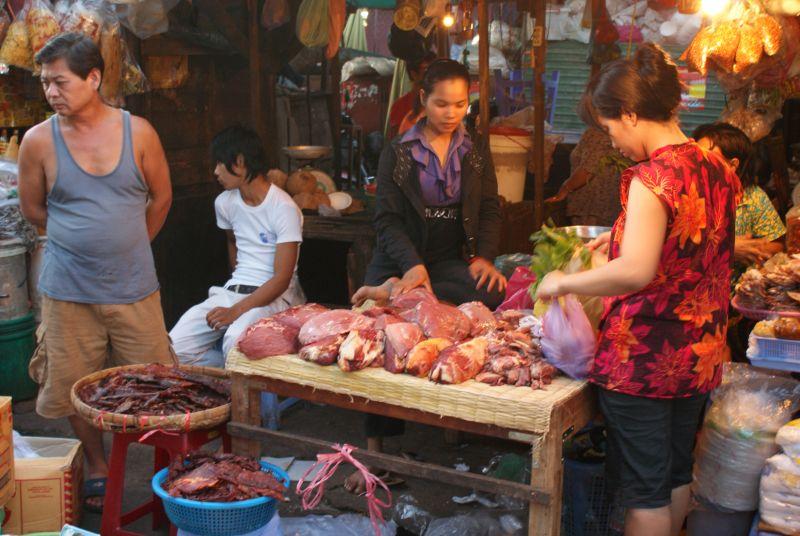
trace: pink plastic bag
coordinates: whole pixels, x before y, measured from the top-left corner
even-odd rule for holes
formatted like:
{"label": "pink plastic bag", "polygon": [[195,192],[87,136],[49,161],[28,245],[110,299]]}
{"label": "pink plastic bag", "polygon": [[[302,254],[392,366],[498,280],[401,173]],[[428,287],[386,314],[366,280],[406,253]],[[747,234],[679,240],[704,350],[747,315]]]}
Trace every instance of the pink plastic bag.
{"label": "pink plastic bag", "polygon": [[507,284],[505,301],[496,309],[498,311],[528,309],[532,309],[534,304],[529,292],[530,285],[537,279],[528,267],[518,266],[514,271]]}
{"label": "pink plastic bag", "polygon": [[556,367],[569,376],[575,379],[585,379],[588,375],[596,349],[597,339],[594,331],[579,301],[572,295],[566,295],[563,308],[559,300],[554,300],[545,314],[543,320],[543,336],[540,341],[544,355],[548,362]]}

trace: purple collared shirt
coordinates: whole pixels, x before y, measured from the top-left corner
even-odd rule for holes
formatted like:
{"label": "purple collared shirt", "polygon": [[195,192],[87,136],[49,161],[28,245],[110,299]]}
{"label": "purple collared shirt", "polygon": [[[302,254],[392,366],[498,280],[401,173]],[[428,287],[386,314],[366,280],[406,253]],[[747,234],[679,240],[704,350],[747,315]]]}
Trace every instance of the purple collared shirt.
{"label": "purple collared shirt", "polygon": [[434,150],[423,133],[424,122],[419,122],[406,132],[401,139],[402,142],[414,142],[411,150],[412,156],[418,165],[422,197],[426,206],[446,206],[461,203],[461,162],[464,156],[472,147],[472,142],[462,124],[453,134],[443,167]]}

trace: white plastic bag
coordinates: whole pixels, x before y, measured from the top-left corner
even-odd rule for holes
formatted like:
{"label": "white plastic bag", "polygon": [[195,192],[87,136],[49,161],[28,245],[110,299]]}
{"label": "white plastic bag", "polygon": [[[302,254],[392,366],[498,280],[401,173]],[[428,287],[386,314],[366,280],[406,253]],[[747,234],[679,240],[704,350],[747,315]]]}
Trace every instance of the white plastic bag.
{"label": "white plastic bag", "polygon": [[760,512],[762,519],[774,526],[789,533],[800,531],[800,466],[796,465],[787,455],[779,454],[768,459],[761,480]]}
{"label": "white plastic bag", "polygon": [[800,464],[800,419],[796,419],[781,427],[777,434],[776,439],[777,444],[782,447],[786,455],[794,459],[795,463]]}
{"label": "white plastic bag", "polygon": [[572,295],[566,295],[563,306],[560,299],[553,301],[543,319],[543,336],[541,340],[542,350],[547,361],[569,376],[575,379],[585,379],[588,375],[596,349],[597,339],[590,322],[579,301]]}
{"label": "white plastic bag", "polygon": [[142,40],[166,32],[169,27],[167,13],[178,4],[180,0],[111,0],[111,3],[116,4],[116,9],[121,23],[137,37]]}

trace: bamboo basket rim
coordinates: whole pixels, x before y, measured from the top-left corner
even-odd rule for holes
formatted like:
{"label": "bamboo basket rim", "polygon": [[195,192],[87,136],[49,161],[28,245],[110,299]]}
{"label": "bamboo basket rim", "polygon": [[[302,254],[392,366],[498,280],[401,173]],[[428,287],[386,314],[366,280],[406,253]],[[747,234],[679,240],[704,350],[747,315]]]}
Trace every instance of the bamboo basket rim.
{"label": "bamboo basket rim", "polygon": [[[230,420],[231,403],[205,410],[189,413],[158,416],[140,416],[128,414],[114,413],[99,410],[85,403],[77,394],[79,389],[88,384],[96,382],[120,370],[138,370],[157,363],[149,363],[112,367],[89,374],[76,382],[71,389],[71,401],[77,414],[93,426],[103,431],[129,433],[157,430],[185,432],[194,430],[211,428]],[[209,376],[218,379],[227,379],[231,376],[227,370],[208,367],[180,364],[178,368],[191,373]]]}

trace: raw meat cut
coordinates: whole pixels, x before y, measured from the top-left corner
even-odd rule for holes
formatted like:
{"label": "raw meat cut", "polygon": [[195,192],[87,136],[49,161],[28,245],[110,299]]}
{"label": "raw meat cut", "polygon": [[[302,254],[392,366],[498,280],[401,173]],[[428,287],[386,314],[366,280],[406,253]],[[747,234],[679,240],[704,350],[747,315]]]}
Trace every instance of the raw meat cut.
{"label": "raw meat cut", "polygon": [[396,296],[390,300],[391,306],[401,309],[412,309],[421,303],[425,303],[434,304],[439,303],[437,298],[425,288],[419,287]]}
{"label": "raw meat cut", "polygon": [[556,369],[543,360],[542,350],[538,340],[532,337],[528,331],[517,331],[494,331],[487,334],[488,344],[488,357],[480,373],[475,377],[476,381],[494,385],[530,386],[535,390],[551,382]]}
{"label": "raw meat cut", "polygon": [[374,328],[380,330],[385,330],[387,326],[392,324],[399,323],[403,323],[404,321],[402,318],[394,314],[382,314],[376,318]]}
{"label": "raw meat cut", "polygon": [[299,357],[304,360],[316,363],[320,365],[333,365],[337,360],[340,347],[345,338],[344,334],[327,337],[314,343],[305,346],[300,349]]}
{"label": "raw meat cut", "polygon": [[414,309],[416,318],[415,321],[423,330],[426,336],[430,338],[445,338],[458,342],[466,338],[470,333],[471,325],[469,318],[455,307],[440,303],[435,304],[425,303],[421,303]]}
{"label": "raw meat cut", "polygon": [[285,324],[298,330],[312,317],[328,310],[325,306],[314,303],[304,304],[292,307],[281,312],[271,316],[271,318],[281,323]]}
{"label": "raw meat cut", "polygon": [[475,377],[481,370],[487,360],[488,339],[484,337],[477,337],[461,344],[449,347],[442,351],[434,364],[430,374],[430,379],[438,383],[459,384]]}
{"label": "raw meat cut", "polygon": [[453,344],[451,340],[439,338],[434,338],[421,341],[411,349],[406,359],[406,372],[418,377],[427,377],[435,361],[438,357],[440,352]]}
{"label": "raw meat cut", "polygon": [[471,323],[470,335],[474,337],[482,335],[497,325],[497,321],[489,308],[485,306],[482,302],[474,301],[459,305],[458,309],[468,317]]}
{"label": "raw meat cut", "polygon": [[511,331],[519,328],[520,321],[526,316],[529,316],[525,312],[518,310],[507,310],[503,311],[498,311],[493,314],[497,320],[497,325],[499,329]]}
{"label": "raw meat cut", "polygon": [[375,320],[361,314],[345,309],[337,309],[328,311],[315,315],[304,324],[299,333],[299,338],[300,344],[304,346],[318,341],[324,338],[356,330],[373,328]]}
{"label": "raw meat cut", "polygon": [[248,359],[255,360],[280,355],[293,354],[297,352],[298,346],[297,340],[298,329],[277,321],[270,317],[259,320],[247,328],[238,342],[238,348]]}
{"label": "raw meat cut", "polygon": [[385,330],[385,353],[384,368],[390,372],[395,373],[401,373],[405,371],[406,365],[406,359],[410,350],[414,348],[424,337],[422,330],[416,324],[410,323],[402,322],[388,325]]}
{"label": "raw meat cut", "polygon": [[371,366],[378,367],[383,366],[384,354],[384,332],[372,329],[358,329],[350,332],[340,346],[338,362],[339,367],[344,371],[351,371],[360,370]]}
{"label": "raw meat cut", "polygon": [[397,310],[395,308],[375,306],[362,311],[363,315],[376,319],[383,315],[390,314],[395,314]]}

